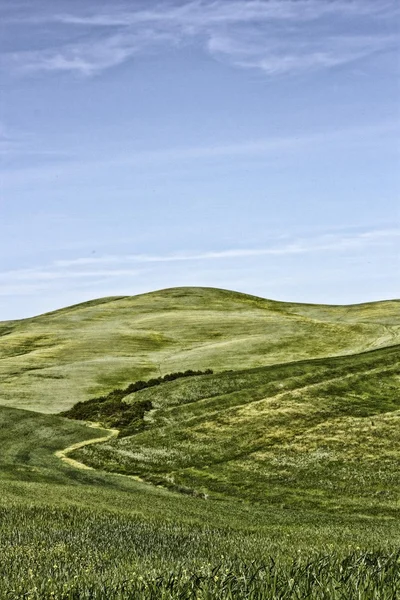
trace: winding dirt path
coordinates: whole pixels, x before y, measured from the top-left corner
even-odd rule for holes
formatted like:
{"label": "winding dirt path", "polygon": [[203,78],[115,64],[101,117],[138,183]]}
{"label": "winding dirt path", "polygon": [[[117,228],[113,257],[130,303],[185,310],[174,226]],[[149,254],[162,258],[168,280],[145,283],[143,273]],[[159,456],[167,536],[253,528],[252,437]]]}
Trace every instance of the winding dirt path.
{"label": "winding dirt path", "polygon": [[[248,403],[236,405],[230,409],[235,410],[240,407],[252,407],[256,404],[260,404],[266,400],[274,400],[279,399],[287,395],[297,396],[303,392],[310,389],[314,389],[339,380],[342,381],[363,375],[367,375],[392,370],[387,367],[375,367],[362,371],[355,372],[344,375],[340,375],[295,388],[284,390],[266,398],[264,398]],[[64,449],[55,452],[55,456],[70,466],[84,470],[95,470],[94,468],[84,463],[75,460],[67,456],[73,451],[86,446],[97,443],[105,442],[118,436],[120,430],[116,429],[107,429],[102,427],[97,423],[87,423],[90,428],[100,428],[108,434],[100,437],[82,441],[74,444]],[[138,476],[118,473],[113,473],[113,475],[121,475],[140,482],[145,483],[145,480]]]}
{"label": "winding dirt path", "polygon": [[[86,464],[73,459],[67,455],[75,450],[91,444],[105,442],[118,436],[120,430],[116,429],[107,429],[101,426],[97,423],[91,423],[87,426],[94,428],[100,428],[104,431],[108,431],[108,435],[97,438],[95,438],[76,443],[64,449],[55,452],[55,456],[70,466],[80,469],[94,471],[96,469]],[[128,475],[121,473],[115,473],[107,472],[110,475],[127,478],[148,485],[152,485],[140,477],[135,475]],[[160,484],[158,487],[162,487]]]}
{"label": "winding dirt path", "polygon": [[67,464],[76,468],[87,470],[94,470],[93,467],[87,465],[81,462],[75,460],[71,458],[69,458],[68,454],[82,447],[96,443],[105,442],[117,436],[119,432],[117,429],[106,429],[95,423],[89,425],[89,427],[96,428],[100,428],[108,432],[108,434],[99,438],[95,438],[76,443],[64,449],[55,452],[55,456],[60,459]]}

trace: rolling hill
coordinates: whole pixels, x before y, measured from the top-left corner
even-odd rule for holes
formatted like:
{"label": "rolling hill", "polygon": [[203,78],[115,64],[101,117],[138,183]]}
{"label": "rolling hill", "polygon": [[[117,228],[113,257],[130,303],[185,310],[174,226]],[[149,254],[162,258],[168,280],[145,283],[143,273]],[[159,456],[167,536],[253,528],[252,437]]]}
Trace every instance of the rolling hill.
{"label": "rolling hill", "polygon": [[[282,303],[227,291],[203,288],[175,288],[133,297],[104,298],[25,320],[0,323],[0,544],[0,599],[29,597],[33,600],[79,598],[117,599],[140,598],[144,600],[226,598],[341,600],[345,598],[395,598],[399,596],[400,492],[400,300],[348,306],[330,306]],[[112,420],[114,410],[135,420],[119,433],[101,428],[103,416]],[[75,420],[87,417],[88,407],[98,412],[97,424]]]}
{"label": "rolling hill", "polygon": [[188,493],[217,498],[233,496],[253,502],[303,509],[312,508],[325,512],[346,512],[395,518],[399,511],[400,473],[398,462],[400,455],[399,429],[400,423],[400,345],[351,356],[303,361],[274,366],[181,379],[138,391],[126,397],[125,401],[131,404],[151,400],[152,410],[145,414],[145,430],[101,444],[87,446],[73,453],[73,457],[96,468],[139,476],[146,480]]}
{"label": "rolling hill", "polygon": [[205,288],[173,288],[132,297],[106,298],[81,304],[29,319],[0,323],[0,404],[48,413],[60,412],[83,400],[105,393],[136,380],[181,370],[211,368],[215,371],[234,370],[320,357],[358,353],[370,349],[393,345],[400,342],[400,301],[389,301],[350,306],[325,306],[278,302],[224,290]]}

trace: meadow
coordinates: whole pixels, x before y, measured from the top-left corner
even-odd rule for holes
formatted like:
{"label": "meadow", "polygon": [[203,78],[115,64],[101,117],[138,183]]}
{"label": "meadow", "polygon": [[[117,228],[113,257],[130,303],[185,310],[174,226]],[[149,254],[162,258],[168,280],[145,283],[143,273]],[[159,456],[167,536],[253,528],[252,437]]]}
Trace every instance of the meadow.
{"label": "meadow", "polygon": [[[399,457],[400,303],[396,301],[346,307],[330,307],[279,303],[217,290],[183,289],[89,303],[25,321],[1,324],[0,461],[0,599],[170,599],[372,599],[393,600],[400,595]],[[114,389],[125,390],[118,402],[149,407],[141,415],[144,427],[131,435],[117,436],[106,428],[56,414],[82,401],[112,393]],[[189,369],[213,372],[168,380],[130,392],[129,384]],[[156,347],[154,340],[170,336]]]}
{"label": "meadow", "polygon": [[1,539],[0,598],[188,598],[304,598],[395,598],[400,586],[398,546],[400,534],[397,520],[378,514],[372,519],[358,514],[333,514],[311,507],[302,510],[274,505],[267,507],[230,498],[214,501],[177,493],[131,479],[99,471],[75,469],[56,457],[54,452],[83,439],[98,437],[100,431],[56,416],[41,415],[16,409],[2,408],[2,457],[0,487],[0,535]]}
{"label": "meadow", "polygon": [[53,413],[68,409],[77,402],[108,393],[118,387],[125,387],[131,382],[189,369],[200,370],[211,368],[215,371],[250,368],[303,359],[354,353],[400,343],[400,301],[391,301],[353,306],[327,306],[296,304],[273,301],[228,291],[203,288],[174,288],[132,297],[100,299],[25,320],[0,323],[0,404],[47,413]]}
{"label": "meadow", "polygon": [[400,473],[397,463],[400,452],[399,428],[400,408],[399,386],[400,376],[400,345],[349,357],[314,360],[249,370],[206,375],[184,379],[136,392],[125,399],[133,406],[151,398],[153,409],[144,415],[145,429],[134,435],[114,439],[100,445],[90,445],[74,452],[71,456],[94,467],[132,475],[185,492],[209,497],[234,496],[251,501],[300,508],[314,506],[326,511],[355,512],[367,515],[378,513],[396,517],[400,487]]}

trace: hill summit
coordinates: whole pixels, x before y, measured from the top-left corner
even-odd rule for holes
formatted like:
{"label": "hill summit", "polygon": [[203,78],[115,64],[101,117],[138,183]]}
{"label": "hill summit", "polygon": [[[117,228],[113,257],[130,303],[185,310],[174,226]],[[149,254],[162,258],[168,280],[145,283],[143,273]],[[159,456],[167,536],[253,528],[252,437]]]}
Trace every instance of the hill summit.
{"label": "hill summit", "polygon": [[188,369],[202,370],[212,367],[214,371],[234,370],[321,357],[351,354],[400,343],[400,300],[345,306],[314,305],[273,301],[249,295],[221,289],[188,287],[167,289],[140,295],[98,299],[28,319],[0,323],[0,375],[1,379],[0,404],[50,413],[66,410],[77,402],[108,392],[136,380]]}

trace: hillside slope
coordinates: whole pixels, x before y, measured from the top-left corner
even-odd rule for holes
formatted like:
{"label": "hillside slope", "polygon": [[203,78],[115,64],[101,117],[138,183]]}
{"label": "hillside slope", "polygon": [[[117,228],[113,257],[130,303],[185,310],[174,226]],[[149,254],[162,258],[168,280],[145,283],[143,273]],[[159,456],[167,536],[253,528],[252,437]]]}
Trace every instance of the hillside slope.
{"label": "hillside slope", "polygon": [[209,288],[173,288],[132,297],[106,298],[74,306],[29,319],[0,323],[0,404],[50,413],[67,409],[75,403],[125,385],[135,380],[180,370],[212,368],[216,370],[247,368],[302,359],[360,352],[367,349],[394,344],[400,341],[400,301],[391,301],[346,307],[310,305],[276,302],[229,291]]}
{"label": "hillside slope", "polygon": [[321,511],[384,516],[388,518],[398,517],[400,505],[399,434],[400,412],[400,345],[350,356],[321,359],[177,380],[133,393],[126,400],[132,403],[150,400],[154,409],[146,414],[147,429],[136,434],[78,450],[72,456],[94,467],[134,475],[184,491],[217,498],[232,496],[247,500],[301,510],[312,507]]}
{"label": "hillside slope", "polygon": [[0,437],[2,452],[0,462],[0,528],[1,550],[0,573],[0,599],[25,598],[40,600],[55,598],[97,598],[101,600],[140,598],[144,600],[203,597],[224,600],[228,598],[306,598],[322,600],[328,598],[397,598],[400,585],[398,571],[399,519],[387,517],[387,500],[373,518],[343,511],[321,513],[311,504],[304,509],[272,503],[267,507],[234,499],[213,501],[175,493],[125,477],[74,468],[55,456],[54,452],[72,444],[98,436],[101,432],[59,417],[0,406]]}
{"label": "hillside slope", "polygon": [[[26,320],[0,324],[0,405],[0,435],[0,535],[2,547],[0,598],[168,598],[287,597],[298,598],[397,598],[400,587],[398,564],[400,491],[400,393],[400,301],[340,307],[280,303],[221,290],[191,288],[167,290],[130,298],[106,298]],[[85,399],[115,390],[109,397],[81,405],[81,419],[87,419],[87,406],[108,405],[89,419],[113,427],[102,419],[115,407],[134,419],[116,440],[113,432],[51,414]],[[156,376],[152,381],[129,386],[133,381]],[[190,369],[164,378],[159,375]],[[32,406],[36,412],[17,407]]]}

